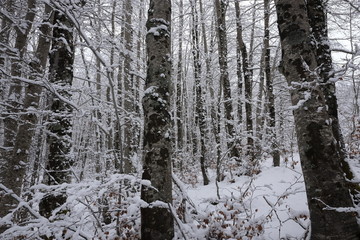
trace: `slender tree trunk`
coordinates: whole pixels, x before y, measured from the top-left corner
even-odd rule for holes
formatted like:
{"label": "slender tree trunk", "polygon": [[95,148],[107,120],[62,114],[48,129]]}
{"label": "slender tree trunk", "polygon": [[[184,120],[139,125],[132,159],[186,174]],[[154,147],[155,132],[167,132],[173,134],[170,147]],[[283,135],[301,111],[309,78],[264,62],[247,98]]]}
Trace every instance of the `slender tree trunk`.
{"label": "slender tree trunk", "polygon": [[[101,151],[102,153],[102,145],[103,141],[102,139],[103,137],[100,131],[99,132],[99,128],[96,123],[94,127],[95,135],[96,139],[95,140],[95,150],[96,148],[95,165],[96,179],[100,181],[100,176],[102,168],[102,164],[101,162],[102,156]],[[101,71],[102,71],[101,67],[101,63],[99,59],[96,59],[96,84],[95,82],[96,88],[96,97],[101,100],[102,95],[101,92],[102,92],[101,85]],[[100,109],[96,108],[93,111],[93,116],[99,124],[102,120],[102,115]],[[97,50],[100,51],[100,49]]]}
{"label": "slender tree trunk", "polygon": [[256,153],[258,157],[261,153],[261,145],[262,143],[264,126],[265,118],[264,116],[267,110],[266,110],[264,102],[264,88],[265,82],[264,65],[264,58],[266,49],[263,46],[261,57],[259,73],[259,91],[257,96],[256,111],[256,120],[255,125],[256,123],[256,142],[257,140],[256,147]]}
{"label": "slender tree trunk", "polygon": [[240,6],[238,1],[236,1],[235,4],[236,17],[237,29],[237,43],[241,51],[242,59],[242,65],[244,77],[244,85],[245,97],[246,103],[245,101],[246,124],[246,129],[248,137],[247,138],[247,146],[248,148],[247,153],[250,158],[251,163],[254,159],[254,148],[253,131],[252,108],[252,72],[249,66],[249,58],[246,47],[242,35],[242,27],[240,15]]}
{"label": "slender tree trunk", "polygon": [[[142,186],[141,198],[150,205],[141,209],[141,238],[144,240],[156,240],[161,239],[172,240],[174,233],[173,218],[168,205],[172,203],[172,185],[171,166],[172,146],[170,133],[171,123],[170,107],[171,85],[171,1],[157,0],[150,0],[150,5],[148,13],[148,20],[146,25],[148,32],[146,38],[148,61],[145,94],[143,98],[143,105],[145,121],[144,124],[144,135],[143,180],[151,180],[151,184],[154,188]],[[154,203],[161,200],[162,204]]]}
{"label": "slender tree trunk", "polygon": [[[121,173],[124,173],[124,159],[123,130],[123,126],[122,128],[123,123],[119,115],[116,120],[114,138],[114,150],[115,150],[118,161],[115,161],[115,170]],[[123,53],[126,51],[121,51],[120,54],[118,70],[117,79],[117,94],[118,102],[122,107],[123,105],[124,97],[123,91],[124,93],[124,85],[123,87],[124,79],[124,66],[123,62],[125,58],[125,54]],[[121,34],[120,41],[123,45],[124,43],[125,35],[125,31],[124,29],[126,24],[123,24]],[[113,6],[115,6],[115,3],[113,3]]]}
{"label": "slender tree trunk", "polygon": [[199,36],[199,32],[198,28],[199,24],[196,0],[191,0],[192,18],[192,41],[193,49],[192,49],[194,65],[194,73],[196,93],[196,108],[195,123],[199,126],[200,134],[200,164],[203,180],[204,185],[209,185],[209,180],[207,176],[205,159],[206,155],[206,148],[205,144],[206,132],[206,126],[204,102],[203,96],[204,94],[202,89],[201,78],[201,66]]}
{"label": "slender tree trunk", "polygon": [[215,0],[215,7],[217,19],[218,46],[219,55],[220,75],[220,84],[222,85],[224,100],[225,117],[226,121],[226,131],[228,135],[227,144],[228,148],[230,151],[230,155],[229,157],[234,159],[239,160],[240,156],[238,149],[235,133],[233,111],[230,83],[229,76],[227,58],[228,53],[227,46],[226,20],[225,22],[227,4],[225,0]]}
{"label": "slender tree trunk", "polygon": [[182,56],[183,48],[183,37],[184,21],[183,0],[179,0],[179,16],[178,39],[179,43],[178,56],[177,74],[176,91],[176,111],[177,141],[177,151],[182,151],[184,143],[183,136],[183,131],[184,133],[183,126],[183,103],[182,99],[183,97],[183,93],[182,88],[184,79],[183,76],[183,54]]}
{"label": "slender tree trunk", "polygon": [[[107,159],[114,159],[114,167],[119,162],[118,159],[118,155],[115,147],[115,150],[114,147],[114,139],[116,135],[116,124],[113,124],[113,115],[111,112],[107,114],[107,125],[109,129],[109,133],[106,140],[106,147],[108,152],[110,156],[107,156]],[[115,24],[117,0],[113,0],[112,2],[111,23],[111,37],[112,41],[115,41],[115,30],[116,32]],[[111,66],[113,66],[115,62],[115,46],[116,45],[112,44],[110,52],[110,62]],[[111,88],[109,85],[106,89],[106,100],[107,102],[111,102]],[[110,160],[107,160],[106,165],[106,171],[110,170],[111,169],[111,165]],[[111,71],[110,75],[111,79],[115,79],[114,71]],[[115,169],[117,169],[116,166]]]}
{"label": "slender tree trunk", "polygon": [[243,119],[243,115],[242,111],[243,107],[242,102],[243,87],[243,83],[242,70],[243,70],[241,56],[242,58],[242,51],[241,47],[243,42],[242,37],[242,29],[240,11],[239,3],[237,0],[235,1],[236,15],[236,42],[237,40],[236,48],[236,52],[237,72],[237,76],[238,96],[237,107],[239,123],[242,124]]}
{"label": "slender tree trunk", "polygon": [[276,5],[278,20],[278,24],[283,54],[283,67],[282,71],[291,89],[291,96],[294,109],[295,124],[301,161],[305,182],[311,221],[311,240],[334,239],[359,239],[359,227],[354,213],[338,211],[326,207],[328,206],[335,208],[352,208],[353,204],[341,166],[341,154],[334,140],[333,128],[329,120],[332,116],[331,111],[327,106],[326,94],[321,86],[324,80],[322,76],[315,71],[319,67],[317,52],[312,42],[313,38],[305,0],[277,0]]}
{"label": "slender tree trunk", "polygon": [[[208,44],[208,38],[207,32],[205,26],[205,20],[204,16],[205,12],[204,12],[202,0],[199,0],[201,21],[201,28],[205,59],[206,71],[206,89],[207,95],[205,96],[209,99],[210,109],[209,117],[211,120],[208,132],[209,139],[213,133],[216,145],[216,150],[213,151],[217,153],[215,158],[217,162],[217,176],[221,175],[220,174],[220,168],[221,150],[220,127],[220,117],[217,115],[222,113],[219,111],[218,106],[220,106],[221,93],[218,94],[218,100],[216,97],[214,87],[214,80],[211,68],[211,57],[213,52],[214,42],[212,34],[210,34],[210,47]],[[210,33],[214,33],[213,32],[214,24],[213,18],[212,21],[210,31]],[[220,180],[220,176],[216,179]]]}
{"label": "slender tree trunk", "polygon": [[123,92],[123,101],[125,113],[125,120],[123,132],[124,134],[124,164],[123,168],[125,173],[130,173],[134,170],[131,161],[132,155],[134,154],[134,150],[132,146],[134,142],[134,134],[135,136],[134,127],[133,120],[132,120],[134,112],[134,99],[133,88],[134,76],[132,72],[133,57],[131,56],[133,51],[133,35],[132,18],[132,14],[133,10],[131,0],[126,0],[123,7],[124,11],[123,14],[125,22],[123,30],[124,32],[124,39],[125,53],[124,59]]}
{"label": "slender tree trunk", "polygon": [[269,23],[270,15],[270,5],[269,7],[270,1],[268,0],[264,0],[264,48],[265,52],[264,59],[264,64],[266,84],[267,92],[267,102],[268,106],[267,107],[269,115],[269,121],[268,125],[270,133],[271,133],[270,137],[271,141],[271,147],[272,151],[271,154],[273,158],[273,166],[280,166],[280,156],[278,148],[276,131],[275,127],[276,123],[275,108],[275,99],[273,85],[273,80],[271,75],[270,58],[270,47],[269,43],[270,37]]}

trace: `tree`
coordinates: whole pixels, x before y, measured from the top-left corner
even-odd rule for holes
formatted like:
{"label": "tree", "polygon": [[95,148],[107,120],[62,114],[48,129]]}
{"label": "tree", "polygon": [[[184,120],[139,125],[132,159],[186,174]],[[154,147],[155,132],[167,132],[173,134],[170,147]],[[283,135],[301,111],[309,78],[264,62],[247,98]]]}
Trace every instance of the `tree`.
{"label": "tree", "polygon": [[123,67],[124,67],[123,86],[123,93],[122,97],[123,101],[123,106],[126,114],[124,128],[123,132],[124,134],[124,163],[123,168],[125,173],[129,173],[133,171],[133,167],[131,162],[131,158],[134,153],[134,148],[133,150],[132,144],[134,144],[135,135],[133,119],[134,113],[134,101],[135,95],[133,94],[134,74],[132,73],[133,51],[133,37],[132,16],[133,9],[132,4],[130,0],[126,0],[123,4],[124,6],[124,10],[123,14],[125,21],[123,29],[124,33],[124,37],[125,53]]}
{"label": "tree", "polygon": [[183,129],[184,125],[183,120],[183,101],[182,96],[183,94],[182,87],[184,79],[183,78],[183,54],[182,56],[183,50],[183,35],[184,23],[183,0],[179,0],[179,15],[178,38],[178,43],[179,47],[178,52],[178,58],[176,78],[177,79],[176,84],[176,124],[177,130],[176,128],[177,134],[176,142],[177,146],[177,151],[181,151],[183,149],[184,141],[183,136],[184,138]]}
{"label": "tree", "polygon": [[326,96],[322,86],[324,78],[322,74],[318,74],[316,70],[322,66],[312,38],[314,38],[309,20],[309,14],[306,1],[292,0],[276,0],[276,6],[278,21],[278,25],[283,55],[282,64],[282,71],[291,89],[291,97],[294,111],[295,125],[300,156],[305,182],[311,221],[311,239],[356,239],[360,238],[358,224],[354,214],[347,211],[336,211],[336,208],[349,208],[353,207],[352,201],[341,166],[341,153],[334,140],[334,135],[331,122],[331,113],[328,109]]}
{"label": "tree", "polygon": [[226,13],[227,5],[225,0],[215,0],[215,8],[217,19],[218,48],[219,61],[220,69],[220,84],[222,88],[223,92],[224,100],[224,107],[226,123],[226,131],[228,135],[227,145],[230,152],[230,158],[234,158],[239,161],[240,155],[237,147],[237,142],[235,138],[235,133],[233,111],[230,83],[229,76],[229,72],[227,59],[228,55],[227,41],[226,22]]}
{"label": "tree", "polygon": [[204,96],[201,80],[201,68],[200,55],[199,32],[198,28],[199,24],[196,0],[191,0],[192,18],[192,32],[191,30],[192,36],[192,50],[194,66],[195,89],[196,101],[195,99],[196,105],[195,122],[198,127],[199,125],[200,135],[200,165],[203,178],[204,185],[209,185],[209,180],[207,176],[205,163],[206,153],[205,139],[206,135],[206,124],[204,103],[203,94]]}
{"label": "tree", "polygon": [[270,31],[269,27],[270,13],[270,4],[269,0],[264,0],[264,54],[264,64],[265,74],[267,93],[267,106],[269,117],[269,123],[268,125],[272,140],[271,148],[272,148],[271,152],[273,159],[273,166],[280,166],[280,156],[279,151],[277,148],[276,132],[275,125],[276,120],[275,107],[275,99],[273,85],[274,85],[272,76],[271,75],[270,59],[271,57],[269,40],[270,42]]}
{"label": "tree", "polygon": [[309,0],[307,3],[307,8],[309,19],[309,23],[311,27],[314,39],[316,42],[316,55],[317,61],[319,68],[319,74],[324,84],[321,85],[326,99],[326,103],[329,109],[329,113],[332,120],[332,124],[333,134],[337,142],[337,146],[339,149],[341,160],[346,165],[345,160],[346,154],[345,145],[339,124],[338,111],[338,106],[337,102],[335,82],[331,81],[334,76],[334,71],[332,66],[331,49],[329,45],[328,37],[327,22],[325,1],[321,0]]}
{"label": "tree", "polygon": [[171,83],[171,0],[151,0],[148,13],[148,19],[146,24],[148,31],[146,38],[146,45],[148,57],[147,70],[147,74],[145,86],[145,93],[143,99],[144,119],[144,143],[143,172],[142,179],[151,181],[151,186],[142,186],[141,194],[141,198],[150,205],[141,208],[141,236],[143,240],[160,239],[172,239],[174,235],[173,219],[168,206],[172,201],[172,186],[171,167],[172,145],[170,139],[171,117],[169,112],[171,91],[170,89]]}
{"label": "tree", "polygon": [[[244,78],[244,91],[245,97],[246,103],[245,101],[246,125],[246,130],[248,135],[247,140],[247,153],[249,156],[251,165],[255,165],[256,164],[254,160],[254,144],[253,135],[252,100],[252,76],[253,74],[250,68],[251,61],[248,59],[250,58],[243,38],[243,33],[241,21],[241,15],[239,1],[236,1],[235,4],[236,19],[237,41],[237,51],[239,55],[237,61],[238,72],[240,72],[241,65],[243,70]],[[240,54],[241,53],[242,61],[240,64]]]}
{"label": "tree", "polygon": [[[10,188],[17,194],[20,194],[24,173],[25,175],[25,164],[20,164],[21,160],[19,158],[13,159],[13,155],[15,146],[15,142],[20,121],[19,120],[18,114],[23,107],[22,88],[21,82],[18,78],[22,74],[21,69],[23,69],[21,63],[25,54],[27,41],[35,16],[36,0],[27,0],[27,10],[23,20],[24,24],[21,26],[15,26],[16,34],[14,51],[11,53],[14,55],[11,64],[11,72],[9,75],[13,78],[9,82],[8,91],[4,91],[5,108],[1,116],[3,120],[4,134],[3,141],[3,145],[0,149],[0,175],[1,183]],[[5,207],[0,208],[0,216],[2,217],[6,215],[16,202],[10,196],[2,196],[0,199],[0,204]],[[10,21],[10,19],[6,19],[6,21]],[[3,23],[5,24],[5,19]]]}
{"label": "tree", "polygon": [[[47,5],[45,5],[44,23],[39,28],[41,34],[38,39],[37,47],[35,51],[33,59],[28,65],[30,71],[29,76],[30,83],[25,87],[25,96],[23,100],[22,110],[19,118],[9,115],[5,120],[5,131],[9,131],[8,135],[5,135],[5,139],[4,143],[6,151],[2,156],[1,163],[1,183],[5,186],[13,191],[18,197],[21,193],[21,189],[26,172],[26,165],[28,161],[32,139],[38,119],[36,110],[38,109],[42,88],[39,80],[45,70],[50,44],[49,37],[51,32],[51,28],[48,24],[52,17],[51,12],[51,8]],[[5,195],[0,198],[1,209],[0,214],[1,217],[5,216],[17,203],[10,195]],[[20,48],[19,51],[20,54],[19,59],[21,59],[25,51],[27,35],[30,30],[26,33],[18,33],[16,42]],[[13,103],[19,103],[21,96],[21,86],[20,81],[16,80],[12,90],[9,92],[16,95],[14,100],[10,98],[15,96],[9,96],[8,100]],[[12,70],[13,78],[19,77],[21,67],[17,61]],[[10,105],[14,108],[8,113],[18,112],[17,105]],[[30,12],[34,13],[35,9],[35,5],[31,5]],[[32,20],[26,24],[32,26]],[[11,145],[8,145],[10,139],[12,139]],[[29,12],[26,16],[26,20],[29,14]],[[27,66],[22,65],[24,69]]]}
{"label": "tree", "polygon": [[[72,111],[72,107],[68,104],[58,97],[50,94],[48,101],[51,112],[49,127],[49,133],[47,139],[49,147],[49,153],[47,158],[45,178],[44,183],[48,185],[55,185],[69,182],[70,180],[72,160],[70,156],[71,145]],[[72,84],[73,76],[74,49],[73,26],[66,15],[58,10],[54,8],[54,22],[52,40],[52,46],[50,54],[49,78],[49,82],[59,87],[58,93],[65,99],[70,100],[71,96],[70,88]],[[46,217],[50,217],[53,210],[67,201],[65,194],[54,195],[51,193],[43,198],[40,205],[40,213]]]}

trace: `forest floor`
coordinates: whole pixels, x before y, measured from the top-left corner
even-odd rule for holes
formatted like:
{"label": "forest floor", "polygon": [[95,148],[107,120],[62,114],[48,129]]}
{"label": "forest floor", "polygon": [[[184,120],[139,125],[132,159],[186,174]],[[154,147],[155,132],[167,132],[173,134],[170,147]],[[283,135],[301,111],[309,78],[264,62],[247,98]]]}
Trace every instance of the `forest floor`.
{"label": "forest floor", "polygon": [[[218,238],[225,239],[264,239],[268,240],[291,239],[304,239],[305,235],[308,231],[309,221],[309,212],[306,198],[305,187],[298,154],[291,161],[292,164],[282,161],[282,166],[278,167],[272,167],[272,160],[268,159],[262,163],[261,173],[253,177],[242,176],[231,179],[226,179],[218,184],[218,189],[215,183],[215,173],[210,171],[211,184],[203,187],[200,183],[194,186],[186,185],[188,195],[195,205],[198,212],[205,214],[204,219],[209,218],[208,220],[204,220],[207,231],[211,231],[216,228],[213,235],[214,239]],[[198,224],[199,231],[192,236],[195,239],[202,239],[201,227]],[[217,188],[220,196],[220,200],[217,195]],[[219,226],[224,231],[219,232]],[[219,223],[216,227],[214,221]],[[238,208],[238,212],[233,210]]]}

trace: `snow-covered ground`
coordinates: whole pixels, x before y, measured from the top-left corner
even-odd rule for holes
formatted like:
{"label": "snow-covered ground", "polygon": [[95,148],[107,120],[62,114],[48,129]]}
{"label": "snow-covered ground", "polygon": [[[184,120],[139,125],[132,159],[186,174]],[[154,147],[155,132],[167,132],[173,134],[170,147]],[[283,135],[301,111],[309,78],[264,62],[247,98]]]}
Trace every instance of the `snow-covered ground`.
{"label": "snow-covered ground", "polygon": [[[215,184],[215,175],[210,172],[211,182],[208,186],[196,185],[198,186],[187,186],[187,191],[190,198],[196,206],[199,213],[206,214],[216,211],[225,211],[224,202],[230,202],[235,206],[227,209],[232,209],[237,206],[241,212],[235,221],[240,221],[242,215],[245,218],[250,219],[250,223],[259,222],[263,223],[261,228],[262,234],[253,238],[254,239],[278,240],[281,239],[303,239],[309,225],[307,201],[306,198],[305,187],[300,164],[299,157],[295,156],[293,160],[296,164],[292,167],[290,163],[287,164],[283,163],[281,167],[272,167],[271,159],[266,160],[262,165],[262,172],[252,178],[246,176],[236,177],[230,182],[228,178],[218,184],[219,190],[220,200],[218,200],[217,193],[217,188]],[[191,238],[201,239],[201,231]],[[227,231],[233,231],[230,225]],[[245,237],[241,239],[249,239]]]}

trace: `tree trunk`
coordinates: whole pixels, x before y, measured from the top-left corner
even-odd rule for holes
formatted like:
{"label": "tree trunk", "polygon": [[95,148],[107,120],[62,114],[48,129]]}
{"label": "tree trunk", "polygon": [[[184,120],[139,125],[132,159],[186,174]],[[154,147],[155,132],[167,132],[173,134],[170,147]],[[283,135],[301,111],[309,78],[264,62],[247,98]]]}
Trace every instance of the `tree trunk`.
{"label": "tree trunk", "polygon": [[275,99],[273,85],[273,80],[271,75],[270,58],[270,44],[269,46],[270,34],[269,25],[270,11],[269,0],[264,0],[264,51],[265,49],[264,62],[265,74],[267,93],[267,107],[269,115],[269,121],[268,125],[270,134],[271,144],[271,154],[273,158],[273,166],[280,166],[280,154],[278,148],[276,131],[275,127],[276,123],[275,106]]}
{"label": "tree trunk", "polygon": [[125,21],[123,29],[124,33],[124,44],[125,48],[124,61],[123,89],[123,104],[125,112],[125,120],[123,132],[124,134],[124,164],[123,168],[125,173],[130,173],[134,171],[131,161],[132,155],[134,154],[134,150],[132,146],[134,143],[134,134],[135,136],[133,120],[134,108],[134,100],[133,87],[134,77],[132,71],[132,63],[133,39],[132,14],[133,10],[131,0],[127,0],[122,4],[124,5],[123,14]]}
{"label": "tree trunk", "polygon": [[[317,61],[319,68],[319,74],[324,84],[322,84],[322,90],[324,93],[332,122],[333,133],[335,138],[337,142],[337,146],[341,155],[341,160],[343,165],[349,165],[345,160],[347,154],[346,153],[345,144],[339,123],[338,113],[338,109],[336,93],[336,89],[335,82],[331,81],[334,76],[334,71],[332,66],[331,49],[329,45],[327,25],[327,19],[325,9],[325,1],[321,0],[308,0],[307,3],[307,9],[309,18],[309,22],[312,30],[313,36],[316,42],[316,51]],[[345,172],[350,180],[353,178],[352,173],[348,172]]]}
{"label": "tree trunk", "polygon": [[201,65],[200,54],[199,33],[198,28],[199,24],[198,17],[196,0],[191,0],[192,18],[192,43],[193,47],[192,51],[194,64],[194,71],[196,99],[195,123],[199,126],[200,134],[200,165],[203,178],[204,185],[209,185],[209,180],[207,176],[205,160],[206,154],[205,138],[206,136],[206,119],[205,112],[202,86],[201,81]]}
{"label": "tree trunk", "polygon": [[325,93],[321,85],[324,79],[316,73],[318,57],[316,50],[312,43],[313,39],[310,29],[309,18],[304,0],[277,0],[276,5],[278,20],[278,24],[283,54],[282,62],[283,66],[282,71],[291,89],[291,97],[294,110],[295,124],[298,141],[299,152],[304,176],[311,222],[311,240],[326,239],[356,239],[360,237],[358,224],[354,214],[350,212],[339,212],[333,209],[326,209],[327,206],[335,208],[352,208],[353,204],[341,166],[341,156],[334,140],[334,136],[330,119],[332,113],[328,110]]}
{"label": "tree trunk", "polygon": [[248,137],[247,138],[247,155],[249,156],[251,164],[254,160],[254,148],[253,131],[252,108],[252,72],[249,66],[249,58],[245,43],[244,43],[242,35],[242,26],[240,16],[240,6],[238,1],[236,1],[235,4],[236,17],[237,31],[237,44],[241,50],[242,60],[242,65],[244,77],[244,90],[246,103],[245,101],[246,124],[246,129]]}
{"label": "tree trunk", "polygon": [[226,121],[226,131],[228,136],[227,143],[228,148],[230,153],[229,157],[239,161],[240,155],[238,149],[235,133],[233,111],[230,83],[229,76],[227,59],[228,55],[227,44],[226,21],[226,8],[227,8],[225,0],[215,0],[215,7],[217,19],[218,46],[219,55],[220,75],[220,84],[222,85],[224,100],[225,117]]}
{"label": "tree trunk", "polygon": [[[29,84],[25,89],[25,97],[23,106],[24,110],[19,118],[17,123],[18,127],[14,138],[13,148],[10,155],[4,161],[6,167],[1,169],[2,183],[8,188],[13,190],[15,194],[20,195],[23,181],[25,176],[32,140],[38,119],[36,109],[38,111],[41,92],[42,90],[41,86],[33,84]],[[47,5],[45,5],[45,10],[44,23],[40,27],[40,34],[34,59],[30,64],[31,71],[30,76],[30,80],[37,81],[43,73],[45,68],[50,47],[50,42],[49,38],[51,31],[49,20],[51,23],[51,8]],[[8,212],[17,202],[9,196],[0,197],[0,205],[5,207],[0,208],[0,217],[5,216]]]}
{"label": "tree trunk", "polygon": [[183,57],[182,53],[183,49],[183,39],[184,19],[183,4],[183,0],[179,0],[179,18],[178,39],[179,43],[178,56],[177,77],[176,88],[176,112],[177,140],[176,138],[177,144],[177,151],[181,151],[183,148],[184,143],[183,136],[184,138],[183,129],[183,100],[182,102],[183,94],[182,87],[184,79],[183,76]]}
{"label": "tree trunk", "polygon": [[[35,15],[36,7],[36,0],[27,0],[27,11],[23,23],[24,29],[16,28],[16,32],[15,47],[16,51],[14,54],[11,66],[11,75],[12,77],[7,95],[5,98],[5,108],[3,113],[1,113],[1,117],[3,120],[4,131],[3,136],[3,145],[0,149],[0,182],[8,188],[12,189],[16,195],[20,195],[23,178],[25,171],[27,159],[23,162],[17,158],[14,159],[14,154],[17,135],[20,121],[19,112],[23,109],[22,84],[17,78],[21,76],[23,67],[22,62],[26,49],[28,35],[31,30]],[[9,196],[0,197],[0,205],[5,207],[0,207],[0,217],[5,216],[14,206],[17,202]],[[0,232],[4,230],[1,228]]]}
{"label": "tree trunk", "polygon": [[[55,185],[70,182],[72,160],[69,155],[71,149],[72,107],[55,96],[50,96],[49,102],[52,115],[50,118],[48,141],[49,147],[49,151],[44,182],[48,185]],[[49,78],[50,82],[59,86],[58,94],[70,101],[71,95],[70,89],[72,84],[73,76],[74,48],[74,44],[72,28],[72,24],[64,14],[55,9],[54,12],[54,22],[52,43],[52,47],[50,55]],[[40,213],[46,217],[50,217],[54,209],[66,202],[66,194],[61,194],[57,195],[49,194],[44,197],[40,204]]]}
{"label": "tree trunk", "polygon": [[143,179],[151,181],[152,188],[143,185],[141,191],[141,198],[149,204],[149,206],[141,208],[141,237],[143,240],[172,239],[174,235],[173,217],[167,205],[172,203],[172,185],[171,166],[172,146],[170,133],[171,127],[170,103],[171,89],[171,1],[157,0],[150,0],[150,5],[148,13],[148,20],[146,25],[148,30],[146,38],[148,62],[147,69],[147,76],[145,86],[145,93],[143,99],[143,105],[145,121],[144,124],[144,134]]}
{"label": "tree trunk", "polygon": [[[0,67],[4,70],[6,59],[6,55],[10,54],[9,49],[10,45],[9,44],[10,33],[12,28],[11,27],[11,20],[4,17],[3,17],[1,21],[0,38]],[[5,0],[0,3],[0,6],[10,16],[14,14],[14,9],[13,4],[14,4],[13,0]],[[0,94],[1,100],[4,96],[3,87],[4,87],[2,81],[0,84]],[[3,79],[3,75],[1,72],[0,75]]]}
{"label": "tree trunk", "polygon": [[237,40],[236,48],[237,76],[238,96],[237,107],[239,124],[242,124],[243,118],[243,110],[242,100],[243,88],[243,84],[242,69],[243,71],[241,58],[242,56],[242,49],[241,47],[243,43],[242,36],[242,27],[241,22],[240,11],[239,2],[235,0],[235,5],[236,13],[235,11],[236,19],[236,42]]}

